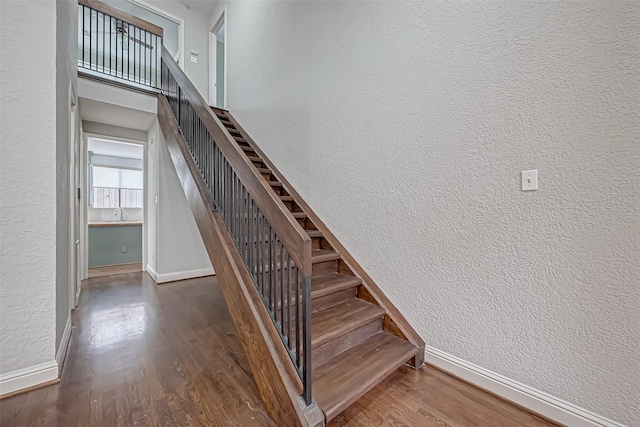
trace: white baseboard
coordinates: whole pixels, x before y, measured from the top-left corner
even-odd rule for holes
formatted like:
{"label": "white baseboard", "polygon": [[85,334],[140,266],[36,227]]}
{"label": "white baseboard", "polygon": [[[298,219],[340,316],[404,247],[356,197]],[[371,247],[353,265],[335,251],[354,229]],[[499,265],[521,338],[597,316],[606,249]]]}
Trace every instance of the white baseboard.
{"label": "white baseboard", "polygon": [[573,427],[626,427],[621,424],[548,394],[473,364],[431,347],[427,347],[425,353],[426,362],[436,367],[478,387],[500,396],[529,410],[562,424]]}
{"label": "white baseboard", "polygon": [[146,265],[147,272],[151,277],[157,284],[189,279],[207,276],[215,275],[213,268],[207,268],[194,270],[174,272],[172,273],[165,273],[161,274],[156,272],[150,265]]}
{"label": "white baseboard", "polygon": [[9,373],[0,375],[0,396],[28,388],[57,379],[58,377],[58,363],[55,361],[51,361]]}
{"label": "white baseboard", "polygon": [[56,355],[56,360],[58,367],[58,376],[60,376],[63,367],[64,361],[66,356],[71,335],[71,316],[69,313],[65,327],[58,351]]}

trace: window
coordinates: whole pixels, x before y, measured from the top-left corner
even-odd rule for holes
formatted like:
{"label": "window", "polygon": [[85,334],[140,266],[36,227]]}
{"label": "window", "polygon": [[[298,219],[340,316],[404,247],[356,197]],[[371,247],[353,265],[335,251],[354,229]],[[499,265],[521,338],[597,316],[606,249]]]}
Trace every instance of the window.
{"label": "window", "polygon": [[92,206],[95,208],[143,208],[143,172],[139,170],[122,169],[118,168],[97,166],[91,166],[92,190]]}

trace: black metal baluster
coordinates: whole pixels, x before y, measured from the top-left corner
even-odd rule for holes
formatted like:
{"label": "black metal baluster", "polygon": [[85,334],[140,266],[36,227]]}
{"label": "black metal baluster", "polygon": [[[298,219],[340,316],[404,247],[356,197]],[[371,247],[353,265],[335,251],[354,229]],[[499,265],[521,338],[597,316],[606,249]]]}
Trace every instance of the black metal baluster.
{"label": "black metal baluster", "polygon": [[246,241],[246,245],[244,249],[246,263],[248,266],[248,262],[250,258],[249,243],[249,205],[248,200],[249,196],[247,192],[243,185],[243,232],[244,240]]}
{"label": "black metal baluster", "polygon": [[147,30],[142,30],[144,37],[143,53],[144,57],[143,78],[144,84],[148,86],[152,86],[151,78],[150,78],[148,66],[148,58],[150,47],[152,46],[149,39]]}
{"label": "black metal baluster", "polygon": [[287,252],[286,271],[286,285],[287,285],[285,290],[287,306],[286,309],[286,332],[285,336],[287,339],[287,350],[289,350],[291,345],[290,337],[291,333],[291,283],[290,285],[291,273],[290,269],[291,263],[291,259],[289,254]]}
{"label": "black metal baluster", "polygon": [[272,306],[273,296],[273,261],[274,257],[273,250],[273,235],[272,230],[270,224],[268,227],[269,234],[268,243],[268,275],[269,291],[267,300],[268,302],[268,309],[273,316],[273,310]]}
{"label": "black metal baluster", "polygon": [[[137,77],[138,83],[141,83],[141,79],[142,51],[143,46],[138,42],[134,42],[134,78],[134,82],[136,78],[136,73],[135,69],[136,67],[135,54],[136,48],[138,51],[138,70]],[[142,31],[140,28],[134,27],[134,35],[137,31],[137,40],[142,41],[142,34],[141,36]]]}
{"label": "black metal baluster", "polygon": [[280,317],[280,322],[283,334],[284,336],[284,313],[285,309],[284,304],[285,304],[284,281],[285,277],[284,276],[284,247],[281,241],[279,246],[280,252],[280,298],[281,302]]}
{"label": "black metal baluster", "polygon": [[310,319],[311,315],[310,286],[310,277],[303,275],[303,325],[304,345],[303,349],[304,357],[303,382],[303,398],[307,404],[312,404],[311,376],[311,323]]}
{"label": "black metal baluster", "polygon": [[84,6],[82,6],[82,67],[86,69],[85,62],[85,40],[86,34],[85,36],[86,26],[85,22],[86,10],[87,8]]}
{"label": "black metal baluster", "polygon": [[248,245],[249,263],[249,271],[255,283],[256,278],[255,273],[253,268],[254,264],[253,255],[253,247],[255,243],[254,241],[253,226],[253,206],[252,199],[248,199],[248,233],[247,237],[250,242],[248,241],[249,247]]}
{"label": "black metal baluster", "polygon": [[258,268],[258,288],[262,298],[264,291],[264,258],[263,245],[264,235],[263,218],[261,213],[258,207],[256,207],[257,211],[258,229],[258,236],[259,240],[258,247],[258,258],[257,262]]}
{"label": "black metal baluster", "polygon": [[125,33],[124,31],[123,34],[123,44],[124,42],[124,38],[126,32],[127,37],[127,80],[131,81],[131,55],[130,40],[130,36],[129,38],[131,26],[127,23],[127,29]]}
{"label": "black metal baluster", "polygon": [[92,63],[93,65],[92,56],[92,36],[93,20],[92,15],[93,9],[90,9],[89,12],[89,63],[89,68],[92,69]]}
{"label": "black metal baluster", "polygon": [[106,14],[102,13],[102,19],[98,21],[101,22],[103,31],[102,32],[102,72],[105,73],[105,39],[106,35],[105,24],[106,20],[105,15]]}
{"label": "black metal baluster", "polygon": [[239,204],[239,194],[238,190],[237,179],[230,166],[231,173],[233,177],[234,193],[234,198],[232,207],[233,213],[233,222],[234,238],[239,249],[239,253],[241,246],[238,238],[239,218],[238,220]]}
{"label": "black metal baluster", "polygon": [[[118,61],[119,57],[118,52],[118,30],[117,32],[118,24],[119,19],[116,19],[115,41],[116,45],[115,54],[115,76],[118,77]],[[122,45],[120,48],[121,52],[122,50]],[[122,69],[122,64],[121,67]],[[122,75],[122,70],[121,73]]]}
{"label": "black metal baluster", "polygon": [[296,365],[300,373],[302,367],[301,362],[301,345],[300,322],[300,289],[299,270],[296,266],[295,278],[296,276],[295,283],[296,290],[295,297],[295,315],[296,319],[295,326],[296,357]]}
{"label": "black metal baluster", "polygon": [[[112,55],[113,47],[112,45],[113,41],[112,35],[113,21],[113,17],[109,16],[109,50],[110,70],[110,74],[112,74],[117,75],[117,71],[116,73],[114,73],[113,66],[113,53]],[[116,49],[117,51],[117,46]]]}

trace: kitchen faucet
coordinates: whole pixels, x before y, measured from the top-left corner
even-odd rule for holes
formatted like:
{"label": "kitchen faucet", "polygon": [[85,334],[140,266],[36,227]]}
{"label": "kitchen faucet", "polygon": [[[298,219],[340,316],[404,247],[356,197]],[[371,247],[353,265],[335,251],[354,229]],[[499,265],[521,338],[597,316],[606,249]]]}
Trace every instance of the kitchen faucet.
{"label": "kitchen faucet", "polygon": [[124,221],[124,216],[122,208],[116,208],[114,215],[116,216],[118,215],[118,211],[120,211],[120,221]]}

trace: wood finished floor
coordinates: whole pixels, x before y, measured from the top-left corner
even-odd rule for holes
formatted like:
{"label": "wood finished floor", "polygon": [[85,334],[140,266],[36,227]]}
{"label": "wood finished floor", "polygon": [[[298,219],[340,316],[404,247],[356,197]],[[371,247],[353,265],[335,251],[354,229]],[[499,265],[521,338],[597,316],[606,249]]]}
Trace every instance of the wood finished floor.
{"label": "wood finished floor", "polygon": [[127,263],[129,264],[111,265],[110,266],[94,267],[88,268],[88,278],[94,278],[106,276],[110,276],[122,274],[133,273],[142,271],[142,263]]}
{"label": "wood finished floor", "polygon": [[[0,423],[1,427],[34,426],[275,426],[264,410],[234,327],[215,278],[209,277],[156,286],[144,272],[91,279],[84,283],[79,308],[74,312],[72,335],[67,358],[60,383],[5,399],[0,401]],[[493,396],[427,366],[416,372],[404,366],[335,419],[330,426],[548,426],[553,425]]]}

